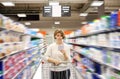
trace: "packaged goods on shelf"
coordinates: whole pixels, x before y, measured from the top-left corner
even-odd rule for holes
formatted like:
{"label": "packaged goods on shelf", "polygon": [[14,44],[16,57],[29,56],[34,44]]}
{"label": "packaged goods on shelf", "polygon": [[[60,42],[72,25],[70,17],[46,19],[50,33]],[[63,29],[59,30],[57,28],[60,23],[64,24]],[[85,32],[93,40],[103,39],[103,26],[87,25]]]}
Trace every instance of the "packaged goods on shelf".
{"label": "packaged goods on shelf", "polygon": [[95,35],[93,36],[91,36],[89,41],[87,42],[91,45],[96,45],[97,40],[97,36]]}
{"label": "packaged goods on shelf", "polygon": [[4,57],[5,55],[5,51],[3,47],[3,44],[0,44],[0,57]]}
{"label": "packaged goods on shelf", "polygon": [[[120,59],[120,55],[119,52],[102,49],[90,48],[84,48],[80,49],[78,46],[76,49],[75,47],[75,50],[88,57],[90,57],[92,60],[92,58],[96,60],[96,59],[101,62],[105,63],[109,63],[110,65],[115,66],[120,68],[120,66],[119,61],[116,61]],[[80,51],[78,51],[78,50],[79,50]]]}
{"label": "packaged goods on shelf", "polygon": [[97,29],[100,30],[105,30],[109,28],[110,26],[109,21],[110,23],[110,16],[102,16],[100,20],[100,24],[98,25],[101,26]]}
{"label": "packaged goods on shelf", "polygon": [[108,44],[108,39],[107,34],[99,34],[97,37],[97,43],[96,41],[97,45],[103,46],[107,46]]}
{"label": "packaged goods on shelf", "polygon": [[27,79],[25,75],[26,75],[25,70],[19,74],[15,79]]}
{"label": "packaged goods on shelf", "polygon": [[102,76],[103,75],[105,79],[119,79],[120,77],[120,71],[115,70],[107,67],[103,67],[102,72],[103,72]]}
{"label": "packaged goods on shelf", "polygon": [[116,28],[117,24],[117,19],[118,21],[117,17],[118,19],[118,13],[119,12],[115,11],[111,13],[110,18],[110,28]]}
{"label": "packaged goods on shelf", "polygon": [[32,47],[30,45],[31,40],[31,36],[27,35],[26,36],[22,36],[22,40],[21,41],[23,42],[23,46],[26,48]]}
{"label": "packaged goods on shelf", "polygon": [[20,70],[25,67],[25,63],[22,61],[20,62],[19,62],[13,66],[9,68],[10,69],[6,71],[8,72],[4,71],[6,73],[2,76],[4,76],[4,79],[11,79],[17,74],[15,73],[19,73]]}
{"label": "packaged goods on shelf", "polygon": [[13,20],[9,19],[11,18],[5,17],[3,15],[3,27],[7,29],[8,30],[12,30],[10,29],[14,26],[12,26]]}
{"label": "packaged goods on shelf", "polygon": [[3,31],[5,32],[1,32],[1,38],[3,41],[4,42],[19,42],[20,40],[20,34],[16,34],[8,31]]}
{"label": "packaged goods on shelf", "polygon": [[119,8],[118,15],[118,26],[120,26],[120,10]]}
{"label": "packaged goods on shelf", "polygon": [[[76,54],[73,55],[73,58],[78,61],[74,62],[74,66],[75,65],[77,70],[79,71],[77,72],[81,72],[80,73],[84,79],[94,79],[92,77],[92,73],[89,72],[93,72],[94,69],[93,62],[92,62],[87,58],[80,57],[80,55],[76,53]],[[78,56],[80,59],[81,60],[78,60]]]}
{"label": "packaged goods on shelf", "polygon": [[74,34],[74,36],[78,36],[81,35],[81,30],[76,30]]}
{"label": "packaged goods on shelf", "polygon": [[0,13],[0,27],[3,27],[3,18],[1,17],[3,17]]}
{"label": "packaged goods on shelf", "polygon": [[40,44],[41,42],[42,44],[42,41],[38,39],[32,39],[30,43],[32,47],[33,46],[36,46]]}
{"label": "packaged goods on shelf", "polygon": [[88,24],[83,25],[80,30],[76,30],[75,32],[70,35],[70,37],[72,37],[77,35],[81,36],[79,35],[86,35],[87,34],[99,32],[105,30],[111,29],[118,28],[119,25],[120,27],[119,23],[120,24],[119,20],[120,22],[119,17],[120,15],[120,11],[115,11],[113,12],[112,12],[110,16],[101,16],[100,19],[96,19],[91,22],[88,22]]}
{"label": "packaged goods on shelf", "polygon": [[120,60],[120,56],[119,52],[112,52],[111,59],[111,63],[112,65],[117,67],[120,68],[120,63],[117,61]]}
{"label": "packaged goods on shelf", "polygon": [[[87,34],[89,32],[89,29],[88,29],[89,27],[88,24],[85,25],[81,29],[82,35],[84,35]],[[88,27],[88,28],[87,28]]]}
{"label": "packaged goods on shelf", "polygon": [[1,50],[0,51],[1,55],[2,54],[8,55],[15,52],[16,51],[21,51],[23,48],[22,44],[23,46],[22,42],[17,42],[19,43],[15,42],[17,43],[4,43],[0,45]]}
{"label": "packaged goods on shelf", "polygon": [[95,35],[87,37],[83,37],[74,39],[69,39],[66,41],[70,43],[81,44],[90,45],[93,46],[91,45],[96,46],[101,46],[105,47],[103,46],[110,47],[114,47],[119,48],[120,46],[120,40],[119,35],[120,37],[120,32],[111,32],[113,33],[101,34]]}
{"label": "packaged goods on shelf", "polygon": [[27,34],[34,35],[38,34],[37,33],[37,32],[33,30],[28,28],[27,30]]}
{"label": "packaged goods on shelf", "polygon": [[81,60],[82,64],[83,64],[89,69],[87,70],[91,70],[89,71],[94,72],[94,63],[90,60],[87,58],[86,57],[82,58],[82,62]]}
{"label": "packaged goods on shelf", "polygon": [[115,32],[113,33],[109,33],[109,40],[110,42],[109,43],[111,47],[120,47],[120,37],[119,39],[120,35],[120,32]]}
{"label": "packaged goods on shelf", "polygon": [[13,49],[13,45],[10,43],[4,43],[3,46],[4,53],[7,55],[11,53],[12,53]]}
{"label": "packaged goods on shelf", "polygon": [[25,52],[21,52],[21,53],[16,54],[12,56],[11,56],[5,60],[1,61],[0,62],[1,62],[1,66],[4,66],[2,70],[4,71],[5,70],[6,71],[13,66],[15,66],[16,63],[21,60],[25,58]]}
{"label": "packaged goods on shelf", "polygon": [[74,36],[74,32],[73,31],[70,35],[70,37],[73,37]]}

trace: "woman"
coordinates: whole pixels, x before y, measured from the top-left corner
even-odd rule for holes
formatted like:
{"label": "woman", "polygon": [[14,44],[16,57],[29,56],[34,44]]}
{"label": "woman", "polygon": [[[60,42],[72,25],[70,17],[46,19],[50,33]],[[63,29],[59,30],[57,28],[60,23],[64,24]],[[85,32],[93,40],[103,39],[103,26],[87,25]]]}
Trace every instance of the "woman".
{"label": "woman", "polygon": [[62,30],[57,30],[54,32],[54,36],[55,42],[48,46],[47,50],[45,54],[45,58],[48,62],[52,63],[51,72],[51,79],[70,79],[70,70],[68,66],[68,63],[62,63],[62,61],[70,62],[71,58],[70,60],[70,49],[68,45],[63,42],[63,40],[65,37],[65,36]]}

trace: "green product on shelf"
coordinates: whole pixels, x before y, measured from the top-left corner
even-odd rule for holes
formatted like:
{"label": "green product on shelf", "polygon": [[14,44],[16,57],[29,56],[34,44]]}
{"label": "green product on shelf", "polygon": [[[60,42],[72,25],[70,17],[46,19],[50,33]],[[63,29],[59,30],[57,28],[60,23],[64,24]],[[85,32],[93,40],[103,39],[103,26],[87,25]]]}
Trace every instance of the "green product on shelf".
{"label": "green product on shelf", "polygon": [[94,72],[89,69],[87,69],[86,72],[88,72],[92,73]]}
{"label": "green product on shelf", "polygon": [[108,28],[108,24],[107,17],[106,16],[102,16],[101,19],[101,27],[103,30],[107,28]]}
{"label": "green product on shelf", "polygon": [[85,49],[83,49],[82,52],[82,54],[87,55],[88,55],[89,50]]}
{"label": "green product on shelf", "polygon": [[110,79],[116,79],[113,75]]}
{"label": "green product on shelf", "polygon": [[108,28],[110,28],[110,16],[106,16]]}
{"label": "green product on shelf", "polygon": [[4,74],[3,73],[3,71],[0,71],[0,75]]}
{"label": "green product on shelf", "polygon": [[120,75],[120,70],[118,73],[119,77]]}
{"label": "green product on shelf", "polygon": [[113,52],[109,51],[107,53],[107,63],[111,63],[112,61],[112,57],[111,59],[112,53]]}

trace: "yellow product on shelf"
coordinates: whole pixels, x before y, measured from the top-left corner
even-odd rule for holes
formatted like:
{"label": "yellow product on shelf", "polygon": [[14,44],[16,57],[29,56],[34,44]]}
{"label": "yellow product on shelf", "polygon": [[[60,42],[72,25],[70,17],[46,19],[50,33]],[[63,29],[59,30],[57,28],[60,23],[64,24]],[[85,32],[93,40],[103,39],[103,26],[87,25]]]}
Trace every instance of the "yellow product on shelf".
{"label": "yellow product on shelf", "polygon": [[13,21],[11,19],[7,18],[4,20],[4,25],[7,30],[11,30],[12,26],[13,25],[11,25]]}
{"label": "yellow product on shelf", "polygon": [[6,55],[7,53],[7,55],[11,53],[12,53],[13,48],[12,44],[8,43],[5,43],[3,46],[3,48],[5,52]]}
{"label": "yellow product on shelf", "polygon": [[3,44],[0,44],[0,58],[4,57],[5,55],[5,53],[3,49]]}
{"label": "yellow product on shelf", "polygon": [[1,14],[0,17],[0,27],[3,27],[3,20]]}

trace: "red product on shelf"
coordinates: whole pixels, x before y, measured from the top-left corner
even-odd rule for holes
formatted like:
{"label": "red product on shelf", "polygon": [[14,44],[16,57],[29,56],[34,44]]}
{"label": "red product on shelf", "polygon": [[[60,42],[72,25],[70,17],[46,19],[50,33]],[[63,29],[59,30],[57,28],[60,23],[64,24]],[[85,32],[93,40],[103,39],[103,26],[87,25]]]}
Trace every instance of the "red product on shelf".
{"label": "red product on shelf", "polygon": [[15,64],[19,61],[18,60],[19,55],[17,54],[11,57],[15,60],[13,60]]}
{"label": "red product on shelf", "polygon": [[13,67],[12,69],[7,72],[4,76],[4,79],[12,79],[13,75],[14,77],[16,73],[13,73],[14,69]]}
{"label": "red product on shelf", "polygon": [[118,26],[120,26],[120,10],[119,8],[118,15]]}
{"label": "red product on shelf", "polygon": [[13,59],[14,60],[11,56],[10,58],[8,58],[5,62],[4,66],[5,68],[5,72],[7,70],[14,65]]}

